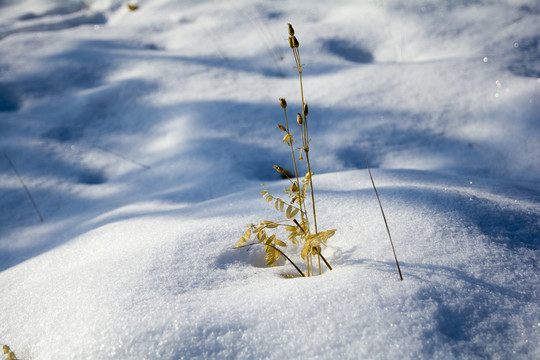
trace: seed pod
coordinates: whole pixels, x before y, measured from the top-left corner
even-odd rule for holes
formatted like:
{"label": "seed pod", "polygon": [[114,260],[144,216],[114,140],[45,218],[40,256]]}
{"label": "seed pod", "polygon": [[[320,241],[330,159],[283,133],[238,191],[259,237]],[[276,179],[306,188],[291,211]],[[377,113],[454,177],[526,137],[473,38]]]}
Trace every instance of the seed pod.
{"label": "seed pod", "polygon": [[288,25],[288,32],[290,36],[294,36],[294,30],[291,24],[289,22]]}
{"label": "seed pod", "polygon": [[299,47],[299,43],[296,37],[294,36],[292,36],[292,40],[293,46],[294,48],[298,48]]}
{"label": "seed pod", "polygon": [[308,105],[306,102],[303,107],[303,109],[304,119],[308,114]]}
{"label": "seed pod", "polygon": [[283,173],[284,171],[285,170],[281,167],[277,165],[274,165],[273,168],[280,173]]}
{"label": "seed pod", "polygon": [[293,37],[289,37],[288,40],[290,48],[294,48],[294,44]]}
{"label": "seed pod", "polygon": [[299,113],[297,113],[297,123],[300,125],[304,124],[303,123],[303,119],[301,114]]}
{"label": "seed pod", "polygon": [[286,109],[287,105],[287,103],[285,99],[286,98],[279,98],[280,104],[283,109]]}
{"label": "seed pod", "polygon": [[287,132],[286,128],[282,125],[280,124],[277,125],[282,131]]}
{"label": "seed pod", "polygon": [[4,354],[5,354],[9,353],[10,349],[8,345],[3,345],[3,350]]}

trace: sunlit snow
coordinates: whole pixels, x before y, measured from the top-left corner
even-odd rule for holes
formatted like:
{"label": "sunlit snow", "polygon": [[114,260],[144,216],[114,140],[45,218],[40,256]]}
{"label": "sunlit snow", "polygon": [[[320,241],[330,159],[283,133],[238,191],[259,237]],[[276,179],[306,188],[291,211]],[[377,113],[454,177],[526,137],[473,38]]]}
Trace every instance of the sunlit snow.
{"label": "sunlit snow", "polygon": [[[477,359],[539,359],[540,351],[540,5],[535,0],[477,1],[205,1],[139,0],[136,12],[117,0],[74,1],[3,0],[0,7],[0,344],[8,344],[20,359]],[[300,108],[299,82],[287,38],[287,23],[293,23],[299,40],[306,100],[309,104],[311,149],[318,220],[322,229],[338,229],[323,252],[334,269],[318,277],[286,279],[281,275],[295,273],[291,264],[266,268],[262,248],[232,250],[248,223],[279,219],[279,214],[260,197],[261,189],[281,197],[286,183],[272,167],[275,163],[291,170],[290,153],[276,124],[284,122],[278,98],[286,97],[292,117]],[[386,230],[366,166],[368,157],[405,279],[400,282]],[[290,246],[287,253],[305,269],[297,248]]]}

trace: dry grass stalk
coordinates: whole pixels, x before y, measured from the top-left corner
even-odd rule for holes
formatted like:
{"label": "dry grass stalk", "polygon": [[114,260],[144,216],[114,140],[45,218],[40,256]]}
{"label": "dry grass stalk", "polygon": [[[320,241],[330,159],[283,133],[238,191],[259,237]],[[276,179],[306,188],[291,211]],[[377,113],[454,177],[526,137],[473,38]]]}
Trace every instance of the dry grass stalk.
{"label": "dry grass stalk", "polygon": [[14,164],[10,158],[7,154],[4,154],[4,155],[10,164],[10,165],[18,178],[27,195],[27,196],[32,204],[40,220],[40,222],[43,222],[43,218],[31,194],[23,180],[20,174]]}
{"label": "dry grass stalk", "polygon": [[397,256],[393,242],[390,232],[387,220],[381,203],[380,198],[373,179],[368,160],[367,161],[367,157],[366,160],[368,170],[372,184],[379,204],[384,221],[391,245],[396,264],[398,270],[399,276],[401,281],[403,281],[403,277],[401,271],[397,257]]}

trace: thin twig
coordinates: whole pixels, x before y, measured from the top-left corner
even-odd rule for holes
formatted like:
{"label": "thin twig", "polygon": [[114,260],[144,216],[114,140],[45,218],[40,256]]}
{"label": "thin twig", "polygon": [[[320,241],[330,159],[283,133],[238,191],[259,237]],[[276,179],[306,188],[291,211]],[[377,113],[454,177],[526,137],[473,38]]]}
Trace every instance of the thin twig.
{"label": "thin twig", "polygon": [[304,234],[305,232],[303,228],[298,222],[296,219],[293,219],[293,221],[300,229]]}
{"label": "thin twig", "polygon": [[21,176],[17,170],[14,164],[7,154],[4,154],[4,155],[10,164],[13,170],[17,176],[25,191],[35,210],[41,222],[43,222],[43,218],[33,198],[30,193]]}
{"label": "thin twig", "polygon": [[329,270],[333,270],[329,263],[327,261],[322,254],[322,253],[319,252],[318,254],[322,259],[326,265],[329,269]]}
{"label": "thin twig", "polygon": [[276,250],[288,260],[296,269],[300,274],[303,277],[305,277],[305,275],[291,259],[284,253],[278,248],[270,244],[266,244],[253,242],[254,243],[245,244],[234,248],[232,249],[237,249],[249,246],[258,245],[268,246]]}
{"label": "thin twig", "polygon": [[400,268],[396,253],[393,242],[391,236],[389,228],[384,212],[374,181],[371,172],[369,164],[367,157],[366,159],[367,167],[373,187],[380,207],[381,211],[385,224],[390,241],[399,274],[401,282],[403,278]]}
{"label": "thin twig", "polygon": [[[324,257],[320,251],[319,250],[318,254],[322,259],[329,269],[329,270],[333,270],[333,269]],[[295,218],[293,221],[302,231],[303,232],[305,233],[304,229],[302,227]]]}
{"label": "thin twig", "polygon": [[104,152],[106,152],[116,156],[122,159],[135,164],[146,169],[150,169],[150,166],[146,165],[142,163],[127,157],[117,152],[103,148],[98,146],[95,146],[93,147]]}
{"label": "thin twig", "polygon": [[[307,219],[307,208],[305,213],[302,207],[303,200],[302,202],[302,200],[300,183],[299,178],[296,161],[294,153],[293,144],[293,138],[291,138],[289,143],[291,151],[291,154],[293,162],[296,180],[296,184],[298,188],[298,201],[302,218],[306,217]],[[290,135],[288,120],[287,116],[286,107],[282,109],[284,109],[284,113],[286,122],[286,126],[287,134]],[[305,203],[304,206],[305,208]]]}

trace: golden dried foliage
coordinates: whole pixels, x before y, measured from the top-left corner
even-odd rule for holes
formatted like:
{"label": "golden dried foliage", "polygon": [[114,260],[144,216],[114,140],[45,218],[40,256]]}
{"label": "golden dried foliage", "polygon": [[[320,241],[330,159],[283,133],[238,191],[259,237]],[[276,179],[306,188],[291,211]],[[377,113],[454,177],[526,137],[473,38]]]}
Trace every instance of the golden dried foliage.
{"label": "golden dried foliage", "polygon": [[[289,180],[290,186],[284,188],[284,193],[288,196],[288,201],[272,196],[266,189],[261,193],[266,202],[286,217],[282,220],[276,221],[263,221],[258,224],[248,224],[244,233],[237,243],[236,248],[244,247],[259,244],[263,246],[266,253],[265,258],[267,266],[275,266],[282,256],[292,263],[301,275],[306,276],[284,252],[288,245],[298,246],[303,244],[300,256],[306,261],[308,277],[314,274],[313,257],[318,257],[319,273],[322,274],[320,262],[321,258],[329,269],[332,269],[322,254],[322,248],[326,246],[326,242],[336,233],[335,229],[320,232],[318,231],[311,165],[309,159],[309,138],[307,117],[308,113],[308,107],[304,100],[302,77],[302,65],[300,61],[299,45],[293,26],[288,23],[289,44],[292,49],[300,81],[301,111],[296,115],[302,144],[297,150],[293,146],[294,137],[289,126],[287,115],[287,103],[285,98],[279,98],[280,105],[284,112],[285,125],[278,124],[279,129],[286,133],[281,141],[290,147],[294,173],[294,177],[279,165],[274,165],[274,169]],[[300,163],[304,162],[307,169],[306,174],[300,182],[297,162]],[[310,191],[311,208],[309,212],[307,207],[308,187]],[[313,233],[310,225],[313,224]]]}
{"label": "golden dried foliage", "polygon": [[3,345],[3,347],[2,347],[4,355],[7,355],[6,359],[9,360],[17,360],[17,358],[15,354],[10,348],[8,345]]}

